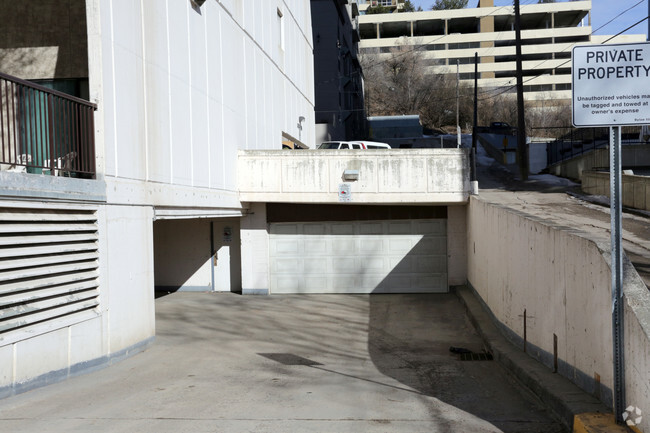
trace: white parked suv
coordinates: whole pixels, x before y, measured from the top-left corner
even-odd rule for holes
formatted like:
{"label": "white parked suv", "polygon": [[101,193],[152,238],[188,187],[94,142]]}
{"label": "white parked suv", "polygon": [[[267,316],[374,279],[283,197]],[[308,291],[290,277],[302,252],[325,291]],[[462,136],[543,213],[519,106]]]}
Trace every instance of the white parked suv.
{"label": "white parked suv", "polygon": [[330,141],[328,142],[324,142],[319,145],[317,149],[391,149],[391,146],[386,143],[379,142],[365,141]]}

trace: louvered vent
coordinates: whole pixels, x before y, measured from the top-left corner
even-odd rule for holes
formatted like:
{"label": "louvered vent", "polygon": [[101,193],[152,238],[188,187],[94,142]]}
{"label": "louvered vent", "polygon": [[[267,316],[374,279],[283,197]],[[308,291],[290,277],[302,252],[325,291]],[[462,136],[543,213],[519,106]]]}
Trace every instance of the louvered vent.
{"label": "louvered vent", "polygon": [[0,345],[10,342],[10,336],[22,331],[34,334],[70,324],[96,316],[99,299],[98,274],[98,234],[96,213],[92,208],[87,210],[10,208],[0,208]]}

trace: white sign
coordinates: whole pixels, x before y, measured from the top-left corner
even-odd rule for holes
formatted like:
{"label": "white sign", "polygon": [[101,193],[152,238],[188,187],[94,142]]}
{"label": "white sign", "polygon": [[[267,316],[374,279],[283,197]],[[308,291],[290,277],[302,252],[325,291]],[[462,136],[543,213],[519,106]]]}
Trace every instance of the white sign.
{"label": "white sign", "polygon": [[352,197],[351,186],[349,183],[343,183],[339,185],[338,192],[338,201],[341,202],[347,202],[352,201]]}
{"label": "white sign", "polygon": [[650,43],[636,43],[632,44],[590,45],[573,47],[572,60],[573,125],[578,127],[636,125],[650,123]]}

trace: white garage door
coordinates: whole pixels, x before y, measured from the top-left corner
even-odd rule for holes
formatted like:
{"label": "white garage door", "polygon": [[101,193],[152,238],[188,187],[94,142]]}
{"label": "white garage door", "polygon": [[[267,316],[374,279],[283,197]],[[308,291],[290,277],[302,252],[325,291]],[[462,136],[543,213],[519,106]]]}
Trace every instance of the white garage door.
{"label": "white garage door", "polygon": [[401,220],[309,223],[270,223],[270,292],[275,293],[420,293],[447,292],[446,220],[441,219],[425,220]]}

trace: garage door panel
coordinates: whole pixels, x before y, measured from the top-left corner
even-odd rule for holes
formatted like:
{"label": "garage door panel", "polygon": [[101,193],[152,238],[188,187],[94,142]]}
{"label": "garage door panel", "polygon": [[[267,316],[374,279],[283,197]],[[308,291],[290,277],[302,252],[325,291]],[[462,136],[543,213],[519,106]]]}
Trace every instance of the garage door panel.
{"label": "garage door panel", "polygon": [[411,279],[410,275],[395,275],[391,274],[382,280],[383,281],[379,284],[379,288],[393,288],[399,291],[403,291],[411,287]]}
{"label": "garage door panel", "polygon": [[359,264],[354,256],[343,257],[331,259],[332,267],[332,272],[337,273],[349,273],[353,274],[357,272],[359,268]]}
{"label": "garage door panel", "polygon": [[440,240],[435,238],[425,237],[416,243],[410,252],[415,255],[431,255],[441,250],[442,246]]}
{"label": "garage door panel", "polygon": [[277,287],[282,287],[285,293],[294,293],[299,292],[304,285],[302,278],[296,278],[292,276],[277,276],[270,281]]}
{"label": "garage door panel", "polygon": [[280,235],[287,234],[289,235],[294,234],[298,234],[299,226],[298,224],[282,224],[280,225],[272,225],[272,228],[271,233]]}
{"label": "garage door panel", "polygon": [[391,254],[401,253],[405,254],[412,250],[411,249],[413,244],[413,240],[409,238],[390,238],[389,241],[389,245],[388,252]]}
{"label": "garage door panel", "polygon": [[310,239],[308,238],[304,240],[304,250],[310,252],[310,255],[330,255],[329,247],[329,243],[324,239]]}
{"label": "garage door panel", "polygon": [[361,260],[362,266],[363,271],[370,272],[377,272],[381,273],[386,269],[389,264],[387,258],[383,257],[370,257]]}
{"label": "garage door panel", "polygon": [[389,260],[390,266],[392,270],[391,273],[396,274],[410,273],[414,271],[416,264],[414,264],[416,258],[407,256],[405,257],[391,257]]}
{"label": "garage door panel", "polygon": [[359,245],[359,252],[370,255],[375,254],[381,254],[385,247],[384,244],[385,241],[381,239],[361,239]]}
{"label": "garage door panel", "polygon": [[300,272],[304,270],[302,265],[301,260],[292,258],[279,258],[271,262],[270,271],[279,274],[294,274]]}
{"label": "garage door panel", "polygon": [[363,222],[359,224],[359,234],[364,235],[379,235],[383,234],[383,223],[379,222]]}
{"label": "garage door panel", "polygon": [[359,275],[358,280],[359,287],[369,289],[368,291],[372,291],[381,284],[384,279],[384,276],[380,274],[374,274],[371,273]]}
{"label": "garage door panel", "polygon": [[412,232],[412,224],[408,220],[404,222],[388,222],[388,234],[393,235],[400,235],[398,234],[410,235]]}
{"label": "garage door panel", "polygon": [[272,223],[270,229],[270,251],[271,293],[402,293],[447,292],[446,222],[442,220],[412,220],[393,221],[379,221],[316,223]]}
{"label": "garage door panel", "polygon": [[336,235],[353,235],[354,233],[354,227],[353,223],[347,223],[343,224],[337,223],[339,224],[332,224],[331,229],[331,234]]}
{"label": "garage door panel", "polygon": [[277,254],[294,255],[298,254],[301,249],[301,243],[299,238],[295,237],[294,239],[288,239],[276,240],[272,243],[274,250]]}
{"label": "garage door panel", "polygon": [[344,237],[339,238],[330,240],[331,251],[336,254],[344,254],[355,253],[357,250],[357,243],[356,239]]}
{"label": "garage door panel", "polygon": [[327,234],[327,226],[324,224],[310,224],[308,225],[304,225],[303,229],[303,233],[306,235],[323,235]]}
{"label": "garage door panel", "polygon": [[440,220],[438,221],[414,221],[414,228],[416,232],[426,235],[437,235],[446,236],[446,225],[444,220]]}
{"label": "garage door panel", "polygon": [[330,287],[335,290],[351,290],[359,285],[358,279],[356,274],[351,274],[347,275],[339,275],[330,277],[331,285]]}
{"label": "garage door panel", "polygon": [[303,269],[306,274],[325,273],[327,265],[327,260],[323,258],[313,259],[309,259],[307,258],[303,260]]}
{"label": "garage door panel", "polygon": [[418,272],[425,273],[446,273],[446,261],[444,257],[436,256],[428,255],[430,256],[418,256],[415,260],[417,261],[416,268]]}
{"label": "garage door panel", "polygon": [[304,278],[305,286],[305,292],[309,291],[315,293],[326,293],[331,291],[328,286],[328,278],[325,276],[307,276]]}

